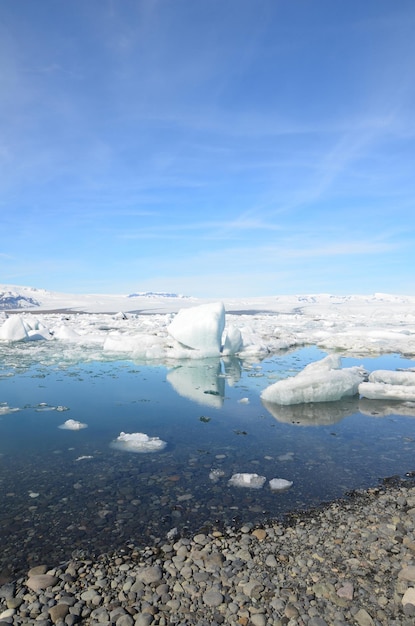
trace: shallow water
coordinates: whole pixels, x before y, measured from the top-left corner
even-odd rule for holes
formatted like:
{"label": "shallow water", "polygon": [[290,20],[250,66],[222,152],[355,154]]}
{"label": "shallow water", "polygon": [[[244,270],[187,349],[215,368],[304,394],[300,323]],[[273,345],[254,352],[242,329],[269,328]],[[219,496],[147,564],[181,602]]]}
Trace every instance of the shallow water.
{"label": "shallow water", "polygon": [[[351,490],[376,485],[382,477],[415,471],[415,417],[397,414],[403,408],[360,400],[356,397],[340,402],[268,409],[260,401],[260,392],[271,383],[299,371],[307,364],[326,355],[313,347],[282,354],[261,362],[242,363],[239,359],[212,359],[155,366],[123,361],[97,361],[59,366],[34,364],[23,346],[18,364],[5,361],[0,374],[0,569],[18,573],[33,563],[46,562],[52,565],[67,559],[74,553],[99,554],[132,542],[141,546],[163,538],[175,527],[180,535],[208,528],[281,517],[293,509],[304,509],[341,496]],[[122,431],[160,437],[168,445],[161,451],[143,454],[113,449],[110,444]],[[262,489],[245,489],[228,485],[231,475],[238,472],[256,473],[267,478],[284,478],[294,483],[286,492],[272,492],[267,482]],[[371,359],[343,359],[343,367],[362,363],[368,370],[414,367],[414,362],[393,354]],[[86,429],[74,431],[59,428],[68,418],[88,424]],[[223,474],[215,481],[209,476],[213,469]],[[8,407],[19,411],[6,412]]]}

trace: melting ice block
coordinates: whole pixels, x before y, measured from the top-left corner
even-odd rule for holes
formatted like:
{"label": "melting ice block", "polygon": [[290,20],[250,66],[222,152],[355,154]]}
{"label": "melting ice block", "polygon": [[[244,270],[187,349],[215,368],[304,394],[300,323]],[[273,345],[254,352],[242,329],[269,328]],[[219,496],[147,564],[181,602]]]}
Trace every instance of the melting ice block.
{"label": "melting ice block", "polygon": [[63,424],[59,426],[60,429],[71,430],[80,430],[86,428],[87,428],[87,424],[79,422],[79,421],[71,419],[67,420],[63,423]]}
{"label": "melting ice block", "polygon": [[269,481],[269,484],[272,491],[284,491],[290,488],[293,484],[293,482],[285,479],[278,478],[274,478]]}
{"label": "melting ice block", "polygon": [[212,356],[220,354],[222,336],[225,325],[225,311],[223,303],[211,303],[185,309],[181,309],[168,327],[169,334],[177,341],[188,348],[200,351],[203,356]]}
{"label": "melting ice block", "polygon": [[111,444],[112,447],[118,449],[138,453],[147,453],[162,450],[168,444],[157,437],[150,437],[143,433],[127,433],[121,432],[119,436]]}
{"label": "melting ice block", "polygon": [[0,339],[12,342],[23,341],[28,340],[28,334],[27,329],[21,316],[17,315],[8,318],[0,328]]}
{"label": "melting ice block", "polygon": [[415,372],[409,370],[400,371],[377,370],[369,374],[369,382],[362,382],[359,386],[359,392],[362,397],[370,399],[405,401],[415,402]]}
{"label": "melting ice block", "polygon": [[262,488],[267,478],[254,473],[235,473],[230,479],[228,484],[239,487],[258,489]]}
{"label": "melting ice block", "polygon": [[279,381],[268,387],[262,392],[261,397],[264,401],[281,405],[292,405],[304,403],[325,402],[337,401],[343,397],[357,394],[359,385],[364,380],[366,373],[362,367],[357,366],[340,370],[340,358],[334,355],[330,355],[324,359],[308,365],[300,373],[293,377]]}

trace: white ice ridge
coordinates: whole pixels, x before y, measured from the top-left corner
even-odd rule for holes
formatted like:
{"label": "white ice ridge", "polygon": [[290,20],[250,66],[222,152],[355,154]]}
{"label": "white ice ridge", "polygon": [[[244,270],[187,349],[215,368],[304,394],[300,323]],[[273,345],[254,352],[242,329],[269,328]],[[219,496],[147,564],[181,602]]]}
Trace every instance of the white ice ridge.
{"label": "white ice ridge", "polygon": [[69,419],[59,426],[60,429],[69,430],[75,430],[75,431],[87,428],[87,424],[79,422],[79,421],[71,419]]}
{"label": "white ice ridge", "polygon": [[336,355],[330,355],[322,360],[309,364],[297,375],[277,382],[265,389],[261,395],[261,399],[268,402],[286,406],[307,403],[327,402],[336,401],[346,396],[353,396],[358,393],[359,384],[364,380],[366,373],[362,367],[357,366],[341,369],[341,358]]}
{"label": "white ice ridge", "polygon": [[368,382],[362,382],[359,386],[359,393],[364,398],[375,400],[393,400],[407,402],[415,402],[415,372],[410,370],[399,371],[377,370],[370,374]]}
{"label": "white ice ridge", "polygon": [[139,453],[145,453],[159,451],[165,448],[167,443],[157,437],[150,437],[146,434],[142,433],[130,433],[121,432],[119,436],[111,443],[111,447],[121,450]]}
{"label": "white ice ridge", "polygon": [[235,473],[229,480],[229,484],[233,486],[247,488],[258,489],[262,488],[266,481],[266,477],[253,473]]}

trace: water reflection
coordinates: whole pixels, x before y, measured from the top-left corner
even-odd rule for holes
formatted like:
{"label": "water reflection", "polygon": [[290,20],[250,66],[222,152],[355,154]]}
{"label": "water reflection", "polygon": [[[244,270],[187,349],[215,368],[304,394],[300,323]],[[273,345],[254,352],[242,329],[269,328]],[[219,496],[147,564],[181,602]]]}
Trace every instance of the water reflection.
{"label": "water reflection", "polygon": [[359,402],[359,410],[362,414],[374,417],[386,417],[392,415],[410,416],[415,418],[415,402],[396,402],[384,400],[373,400],[362,398]]}
{"label": "water reflection", "polygon": [[353,415],[359,411],[359,403],[358,396],[334,402],[297,404],[299,405],[284,406],[262,400],[262,404],[271,414],[276,419],[280,422],[304,426],[314,426],[331,425],[339,422],[346,417]]}
{"label": "water reflection", "polygon": [[185,361],[167,373],[167,380],[179,395],[193,401],[210,407],[219,408],[223,405],[225,393],[225,381],[221,374],[221,366],[220,359],[202,359],[204,360]]}

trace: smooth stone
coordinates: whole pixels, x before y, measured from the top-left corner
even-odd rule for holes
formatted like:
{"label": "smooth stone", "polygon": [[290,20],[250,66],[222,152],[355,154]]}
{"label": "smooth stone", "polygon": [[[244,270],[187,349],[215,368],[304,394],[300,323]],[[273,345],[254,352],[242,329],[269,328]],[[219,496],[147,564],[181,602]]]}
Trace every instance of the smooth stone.
{"label": "smooth stone", "polygon": [[211,607],[216,607],[222,604],[224,599],[222,593],[215,589],[208,589],[203,595],[203,600],[205,604]]}
{"label": "smooth stone", "polygon": [[142,614],[144,613],[140,614],[135,617],[134,626],[149,626],[154,620],[153,616],[150,614]]}
{"label": "smooth stone", "polygon": [[373,619],[365,609],[361,608],[355,615],[354,618],[358,625],[361,626],[375,626],[375,623]]}
{"label": "smooth stone", "polygon": [[253,626],[266,626],[267,622],[266,617],[262,614],[252,614],[250,620]]}
{"label": "smooth stone", "polygon": [[158,566],[151,566],[143,568],[141,571],[139,571],[136,578],[146,584],[152,584],[161,580],[162,576],[162,569]]}
{"label": "smooth stone", "polygon": [[129,615],[125,614],[126,615],[121,615],[116,621],[116,626],[133,626],[134,622],[133,618]]}
{"label": "smooth stone", "polygon": [[401,579],[408,581],[415,582],[415,566],[404,566],[398,574],[398,578]]}
{"label": "smooth stone", "polygon": [[69,611],[69,606],[66,604],[59,604],[52,606],[49,610],[49,612],[50,618],[54,624],[58,622],[60,620],[64,620]]}
{"label": "smooth stone", "polygon": [[48,567],[45,565],[39,565],[31,568],[28,572],[28,577],[39,575],[46,574]]}
{"label": "smooth stone", "polygon": [[257,541],[262,541],[266,538],[267,534],[267,532],[263,529],[258,528],[260,529],[255,529],[252,533],[252,535],[256,537],[259,540]]}
{"label": "smooth stone", "polygon": [[7,609],[0,613],[0,620],[2,619],[6,619],[13,616],[15,613],[16,612],[15,609]]}
{"label": "smooth stone", "polygon": [[29,577],[25,585],[35,592],[49,587],[53,587],[58,582],[58,578],[49,574],[40,574],[34,575]]}
{"label": "smooth stone", "polygon": [[409,604],[415,605],[415,588],[413,587],[409,587],[405,592],[402,599],[402,605]]}

